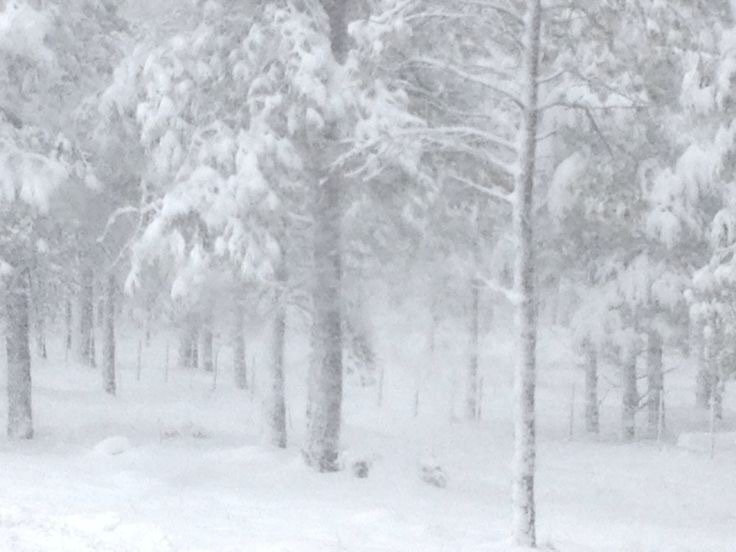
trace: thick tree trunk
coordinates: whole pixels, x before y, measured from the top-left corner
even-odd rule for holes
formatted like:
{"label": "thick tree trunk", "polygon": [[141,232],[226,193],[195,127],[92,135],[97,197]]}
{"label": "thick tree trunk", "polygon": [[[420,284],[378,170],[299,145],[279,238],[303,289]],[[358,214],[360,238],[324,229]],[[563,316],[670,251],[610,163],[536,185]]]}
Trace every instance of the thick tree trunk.
{"label": "thick tree trunk", "polygon": [[528,0],[525,27],[522,76],[523,81],[522,120],[519,136],[519,169],[515,185],[515,198],[513,222],[514,234],[517,244],[514,274],[514,295],[517,302],[516,316],[518,333],[514,385],[514,444],[512,502],[513,523],[512,536],[514,545],[532,547],[536,546],[535,470],[536,458],[536,429],[535,410],[537,311],[535,284],[535,266],[533,224],[533,205],[538,119],[538,87],[541,17],[541,0]]}
{"label": "thick tree trunk", "polygon": [[7,329],[6,334],[7,377],[8,417],[7,436],[12,439],[29,439],[33,437],[31,394],[31,363],[29,339],[29,299],[30,291],[29,270],[23,270],[17,274],[6,296]]}
{"label": "thick tree trunk", "polygon": [[248,389],[248,379],[245,344],[244,315],[243,302],[237,299],[234,304],[233,315],[232,352],[233,352],[233,369],[235,384],[238,389]]}
{"label": "thick tree trunk", "polygon": [[[326,177],[316,184],[313,206],[314,229],[313,244],[314,279],[312,294],[313,303],[312,360],[311,365],[308,433],[304,453],[307,463],[319,472],[338,471],[343,385],[341,300],[342,286],[341,201],[340,190],[343,183],[338,175],[331,173],[328,168],[331,159],[324,159],[320,169]],[[331,37],[331,48],[336,61],[341,64],[345,61],[348,47],[344,0],[321,0],[329,19]],[[331,150],[339,143],[339,121],[330,123],[325,135]]]}
{"label": "thick tree trunk", "polygon": [[585,426],[588,433],[599,434],[599,428],[598,378],[598,362],[596,345],[587,339],[584,345],[585,379]]}
{"label": "thick tree trunk", "polygon": [[91,268],[85,268],[82,272],[82,279],[79,300],[79,310],[80,314],[79,325],[78,354],[80,361],[92,367],[96,366],[95,353],[94,326],[94,274]]}
{"label": "thick tree trunk", "polygon": [[624,362],[622,368],[622,438],[626,441],[632,441],[635,435],[635,417],[638,407],[639,396],[637,385],[637,369],[638,347],[632,342],[625,354]]}
{"label": "thick tree trunk", "polygon": [[114,274],[110,272],[105,283],[105,302],[103,316],[103,330],[104,334],[103,349],[103,387],[105,392],[111,395],[116,395],[116,346],[115,323],[115,306],[116,280]]}
{"label": "thick tree trunk", "polygon": [[315,221],[314,238],[314,264],[316,273],[313,284],[313,318],[311,375],[310,380],[311,396],[309,408],[309,424],[305,455],[309,464],[319,471],[334,471],[338,469],[338,462],[342,401],[342,380],[343,376],[342,357],[341,290],[342,265],[341,250],[341,232],[339,183],[331,176],[318,190],[313,213]]}
{"label": "thick tree trunk", "polygon": [[647,422],[647,432],[650,437],[658,436],[660,424],[660,410],[662,398],[663,386],[663,373],[662,366],[663,344],[661,335],[653,329],[648,332],[647,365],[647,380],[648,384],[647,403],[647,409],[648,413]]}

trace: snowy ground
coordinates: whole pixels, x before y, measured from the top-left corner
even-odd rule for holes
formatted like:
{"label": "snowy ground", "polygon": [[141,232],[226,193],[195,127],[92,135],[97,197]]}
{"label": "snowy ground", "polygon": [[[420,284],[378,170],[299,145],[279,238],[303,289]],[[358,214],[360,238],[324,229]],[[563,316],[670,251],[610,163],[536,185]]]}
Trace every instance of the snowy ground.
{"label": "snowy ground", "polygon": [[[300,457],[303,361],[296,353],[290,357],[290,447],[285,451],[272,450],[261,443],[258,400],[232,388],[230,373],[224,367],[214,390],[212,375],[171,370],[168,383],[164,381],[162,339],[145,352],[141,381],[135,381],[135,340],[123,341],[119,398],[107,398],[101,393],[98,372],[61,362],[37,363],[34,369],[34,402],[37,437],[30,443],[0,441],[0,551],[92,551],[415,552],[476,552],[504,550],[509,522],[509,470],[511,441],[508,345],[497,341],[487,361],[484,422],[476,426],[450,421],[451,384],[437,365],[427,364],[417,419],[413,415],[412,362],[418,362],[410,336],[396,349],[385,350],[394,360],[387,365],[384,405],[378,409],[375,390],[347,389],[345,442],[350,455],[375,458],[369,479],[357,479],[348,472],[318,476],[305,468]],[[596,441],[582,437],[579,399],[573,439],[568,436],[572,381],[581,381],[568,356],[544,344],[560,337],[549,335],[540,348],[538,516],[540,542],[560,552],[729,552],[736,549],[736,444],[724,437],[713,459],[691,438],[692,450],[674,445],[679,431],[704,431],[708,417],[692,410],[691,373],[679,370],[668,379],[669,435],[665,443],[643,442],[625,446],[616,440],[618,398],[614,389],[604,400],[603,435]],[[445,468],[449,479],[446,489],[431,487],[418,478],[418,463],[432,456]],[[735,387],[727,393],[727,420],[722,429],[733,431]],[[220,365],[229,364],[223,349]]]}

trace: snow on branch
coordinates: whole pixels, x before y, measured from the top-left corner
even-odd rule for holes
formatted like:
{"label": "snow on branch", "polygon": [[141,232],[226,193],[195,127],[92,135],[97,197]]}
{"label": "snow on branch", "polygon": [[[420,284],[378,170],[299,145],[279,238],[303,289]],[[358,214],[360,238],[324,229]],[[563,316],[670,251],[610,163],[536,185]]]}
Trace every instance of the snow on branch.
{"label": "snow on branch", "polygon": [[523,103],[514,93],[506,90],[498,86],[492,81],[482,76],[471,73],[461,68],[456,65],[439,59],[421,56],[410,59],[410,63],[422,65],[439,70],[445,70],[467,81],[477,84],[494,93],[501,98],[509,101],[519,109],[523,109]]}

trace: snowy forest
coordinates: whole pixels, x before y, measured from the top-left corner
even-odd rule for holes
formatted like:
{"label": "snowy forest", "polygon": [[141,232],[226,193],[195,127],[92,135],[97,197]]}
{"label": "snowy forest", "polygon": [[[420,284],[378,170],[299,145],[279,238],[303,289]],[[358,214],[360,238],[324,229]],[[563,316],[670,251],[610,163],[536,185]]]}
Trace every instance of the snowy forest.
{"label": "snowy forest", "polygon": [[732,552],[736,548],[736,0],[0,0],[0,332],[2,336],[0,408],[8,433],[0,442],[0,552],[415,552],[499,552],[537,549],[561,552]]}

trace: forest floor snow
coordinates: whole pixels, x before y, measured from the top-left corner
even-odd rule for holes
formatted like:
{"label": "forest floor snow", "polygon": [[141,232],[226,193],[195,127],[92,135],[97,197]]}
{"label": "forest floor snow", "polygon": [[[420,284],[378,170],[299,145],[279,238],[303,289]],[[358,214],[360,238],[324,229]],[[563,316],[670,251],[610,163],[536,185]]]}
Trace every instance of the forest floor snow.
{"label": "forest floor snow", "polygon": [[[211,374],[171,369],[165,382],[161,350],[147,351],[140,382],[136,377],[134,353],[121,359],[118,398],[104,396],[97,370],[51,361],[37,361],[33,369],[36,438],[28,443],[0,440],[0,551],[301,552],[497,552],[507,550],[512,430],[509,413],[511,379],[507,370],[486,371],[483,422],[472,424],[450,420],[447,397],[455,395],[441,375],[413,384],[411,342],[406,342],[387,369],[383,405],[378,407],[376,390],[349,384],[346,391],[344,441],[348,457],[373,459],[369,478],[357,478],[348,471],[320,476],[305,467],[300,454],[303,430],[303,370],[290,370],[289,448],[277,451],[262,443],[258,394],[235,390],[225,369],[216,383]],[[730,552],[736,548],[736,449],[727,446],[715,452],[678,448],[677,433],[707,431],[708,415],[691,408],[693,374],[684,369],[668,379],[668,433],[661,442],[620,443],[616,436],[618,415],[616,389],[609,390],[603,402],[602,433],[596,440],[583,436],[580,399],[574,404],[573,435],[569,437],[572,384],[581,374],[565,355],[543,342],[540,348],[539,405],[538,535],[541,544],[560,552]],[[430,457],[448,475],[446,488],[431,487],[420,479],[420,464]],[[735,387],[727,391],[725,431],[733,431]],[[509,357],[501,341],[494,351],[502,365]],[[417,417],[413,414],[417,384],[421,392]],[[134,342],[120,348],[135,351]],[[3,389],[0,408],[5,412]]]}

